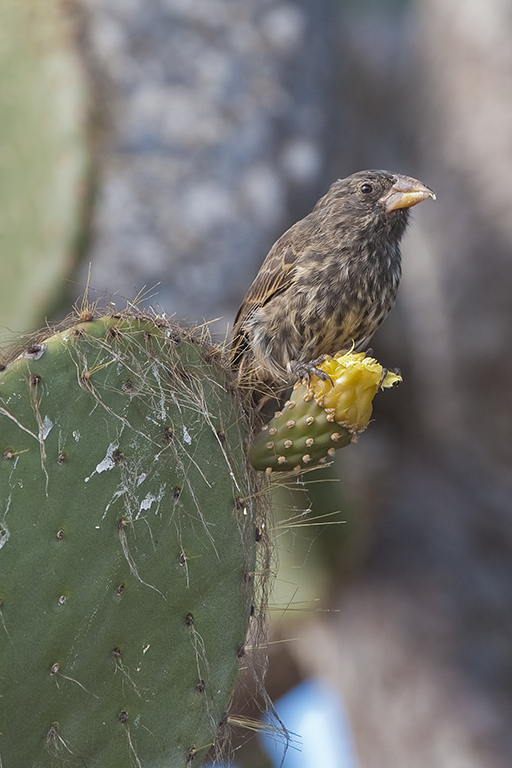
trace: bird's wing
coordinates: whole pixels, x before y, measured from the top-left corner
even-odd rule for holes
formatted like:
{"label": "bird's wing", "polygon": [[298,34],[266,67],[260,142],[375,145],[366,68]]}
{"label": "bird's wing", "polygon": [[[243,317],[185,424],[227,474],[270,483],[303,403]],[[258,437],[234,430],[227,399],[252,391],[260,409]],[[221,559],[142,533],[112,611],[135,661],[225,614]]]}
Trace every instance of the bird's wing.
{"label": "bird's wing", "polygon": [[235,366],[239,364],[250,344],[244,324],[254,311],[262,307],[269,302],[272,298],[286,290],[293,282],[295,270],[295,266],[300,254],[293,249],[290,243],[283,242],[283,238],[287,238],[287,232],[274,245],[263,263],[255,279],[249,289],[237,313],[233,328],[230,357],[231,361]]}
{"label": "bird's wing", "polygon": [[249,289],[238,311],[234,325],[234,333],[252,313],[256,309],[264,306],[274,297],[287,289],[293,282],[295,270],[295,266],[300,254],[295,251],[291,246],[278,248],[279,240],[271,250],[262,265],[255,279]]}

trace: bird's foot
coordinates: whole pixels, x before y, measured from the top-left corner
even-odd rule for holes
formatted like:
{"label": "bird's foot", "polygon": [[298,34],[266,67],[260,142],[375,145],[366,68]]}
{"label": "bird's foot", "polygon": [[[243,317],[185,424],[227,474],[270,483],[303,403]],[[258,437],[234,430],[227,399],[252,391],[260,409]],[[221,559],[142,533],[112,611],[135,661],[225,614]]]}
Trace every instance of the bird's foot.
{"label": "bird's foot", "polygon": [[382,385],[388,374],[388,369],[383,367],[382,370],[381,377],[378,385],[378,389],[381,389]]}
{"label": "bird's foot", "polygon": [[309,388],[310,385],[311,377],[313,374],[324,381],[329,381],[333,387],[334,383],[331,377],[325,372],[317,367],[320,364],[325,360],[326,355],[323,355],[310,362],[295,361],[291,361],[289,365],[290,370],[299,380],[306,379]]}
{"label": "bird's foot", "polygon": [[394,368],[390,369],[386,368],[383,367],[381,377],[379,382],[378,389],[380,389],[389,372],[395,373],[397,375],[401,377],[402,377],[401,370],[398,368]]}

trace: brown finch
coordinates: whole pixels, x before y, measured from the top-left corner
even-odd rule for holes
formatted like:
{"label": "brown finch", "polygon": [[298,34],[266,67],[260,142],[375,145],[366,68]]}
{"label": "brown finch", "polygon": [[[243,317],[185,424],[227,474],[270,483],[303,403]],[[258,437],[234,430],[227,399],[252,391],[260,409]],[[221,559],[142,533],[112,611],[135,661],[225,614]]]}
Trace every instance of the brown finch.
{"label": "brown finch", "polygon": [[320,373],[316,367],[325,354],[333,354],[343,349],[363,349],[394,304],[401,275],[401,256],[399,244],[407,225],[410,207],[434,195],[431,189],[413,178],[380,170],[366,170],[334,182],[309,215],[295,224],[278,239],[269,252],[239,309],[234,323],[231,346],[231,363],[238,371],[240,380],[255,388],[261,384],[282,390],[296,378]]}

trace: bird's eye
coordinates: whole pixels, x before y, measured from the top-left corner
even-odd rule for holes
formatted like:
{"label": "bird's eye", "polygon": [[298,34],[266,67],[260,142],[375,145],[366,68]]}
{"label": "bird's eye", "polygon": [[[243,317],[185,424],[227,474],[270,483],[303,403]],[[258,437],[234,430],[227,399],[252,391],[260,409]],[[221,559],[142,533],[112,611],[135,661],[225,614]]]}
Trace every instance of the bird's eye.
{"label": "bird's eye", "polygon": [[370,193],[373,191],[373,187],[371,184],[367,183],[366,183],[361,186],[361,192],[365,193],[366,194]]}

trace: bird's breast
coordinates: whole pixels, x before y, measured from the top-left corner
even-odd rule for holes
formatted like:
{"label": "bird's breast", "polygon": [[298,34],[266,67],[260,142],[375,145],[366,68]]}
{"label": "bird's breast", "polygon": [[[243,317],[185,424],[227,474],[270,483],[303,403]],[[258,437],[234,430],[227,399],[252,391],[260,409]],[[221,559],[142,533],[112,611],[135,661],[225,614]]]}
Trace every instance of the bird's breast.
{"label": "bird's breast", "polygon": [[334,251],[323,255],[321,261],[313,254],[297,267],[297,276],[292,290],[300,295],[305,294],[310,301],[329,302],[336,305],[340,302],[350,305],[375,301],[386,298],[389,294],[393,302],[396,295],[401,275],[401,257],[398,248],[391,248],[379,250],[359,248],[346,251]]}

